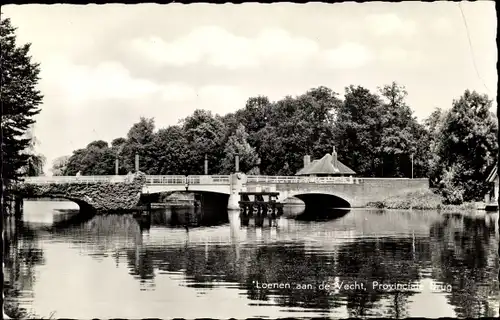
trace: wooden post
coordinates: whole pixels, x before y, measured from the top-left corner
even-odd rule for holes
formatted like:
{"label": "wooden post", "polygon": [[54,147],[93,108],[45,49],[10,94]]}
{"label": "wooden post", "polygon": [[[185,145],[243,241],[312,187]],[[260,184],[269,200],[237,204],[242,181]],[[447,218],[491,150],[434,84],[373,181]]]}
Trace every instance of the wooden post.
{"label": "wooden post", "polygon": [[239,156],[237,153],[235,156],[235,172],[239,172]]}
{"label": "wooden post", "polygon": [[115,175],[119,175],[119,161],[117,157],[115,160]]}
{"label": "wooden post", "polygon": [[139,156],[136,152],[135,157],[135,171],[138,172],[139,170]]}
{"label": "wooden post", "polygon": [[207,175],[208,175],[208,159],[206,154],[205,153],[204,166],[204,174]]}

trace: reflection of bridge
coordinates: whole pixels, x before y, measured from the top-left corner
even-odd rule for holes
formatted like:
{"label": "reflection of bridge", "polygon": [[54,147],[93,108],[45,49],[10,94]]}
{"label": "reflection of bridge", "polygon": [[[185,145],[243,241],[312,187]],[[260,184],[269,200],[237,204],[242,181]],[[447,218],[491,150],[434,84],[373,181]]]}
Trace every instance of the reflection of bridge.
{"label": "reflection of bridge", "polygon": [[[428,188],[428,179],[390,178],[364,178],[342,177],[306,177],[284,176],[259,176],[237,173],[230,175],[192,175],[188,176],[176,175],[150,175],[145,177],[145,181],[142,185],[142,194],[152,194],[178,192],[196,192],[216,194],[229,196],[228,208],[237,208],[239,198],[238,193],[244,191],[264,191],[279,192],[278,202],[291,197],[296,197],[304,201],[306,206],[353,207],[361,207],[366,206],[368,202],[381,201],[388,197],[407,191],[414,191]],[[77,185],[127,184],[133,180],[133,176],[53,176],[51,177],[30,177],[25,179],[24,183],[30,185],[58,185],[62,184]]]}

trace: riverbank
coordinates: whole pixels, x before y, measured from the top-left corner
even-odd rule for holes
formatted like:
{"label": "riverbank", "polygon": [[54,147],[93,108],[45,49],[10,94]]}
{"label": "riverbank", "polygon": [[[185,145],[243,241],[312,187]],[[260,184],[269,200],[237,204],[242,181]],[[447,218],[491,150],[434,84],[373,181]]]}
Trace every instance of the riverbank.
{"label": "riverbank", "polygon": [[367,207],[385,209],[416,210],[438,210],[444,212],[458,212],[476,210],[478,209],[478,205],[473,202],[466,202],[459,205],[449,205],[443,203],[443,198],[439,195],[434,193],[430,190],[411,192],[401,194],[401,195],[390,197],[380,202],[369,203]]}

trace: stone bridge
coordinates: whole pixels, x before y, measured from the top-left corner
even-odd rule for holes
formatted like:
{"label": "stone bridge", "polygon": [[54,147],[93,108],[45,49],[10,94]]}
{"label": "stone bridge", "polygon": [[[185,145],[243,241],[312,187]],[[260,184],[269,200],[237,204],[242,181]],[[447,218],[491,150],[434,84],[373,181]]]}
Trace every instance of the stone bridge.
{"label": "stone bridge", "polygon": [[388,197],[393,196],[406,192],[428,189],[428,179],[388,178],[317,177],[263,176],[246,175],[239,172],[231,175],[208,175],[188,176],[172,175],[160,176],[140,174],[134,177],[124,176],[92,176],[70,177],[41,177],[27,178],[24,183],[23,192],[19,194],[24,197],[45,197],[49,196],[69,199],[83,206],[89,206],[99,211],[110,211],[124,209],[132,209],[139,204],[141,194],[146,197],[153,194],[179,192],[193,192],[205,194],[207,198],[213,198],[215,202],[226,201],[228,209],[238,209],[239,192],[246,191],[274,191],[279,192],[279,202],[291,197],[300,198],[308,207],[338,207],[343,208],[364,207],[371,202],[382,201]]}
{"label": "stone bridge", "polygon": [[133,210],[138,205],[146,179],[144,173],[138,173],[134,175],[121,177],[101,176],[94,176],[66,177],[62,176],[54,177],[32,177],[26,178],[24,182],[14,187],[14,193],[17,198],[60,198],[69,200],[76,203],[84,210],[90,210],[100,212],[109,212],[125,210]]}

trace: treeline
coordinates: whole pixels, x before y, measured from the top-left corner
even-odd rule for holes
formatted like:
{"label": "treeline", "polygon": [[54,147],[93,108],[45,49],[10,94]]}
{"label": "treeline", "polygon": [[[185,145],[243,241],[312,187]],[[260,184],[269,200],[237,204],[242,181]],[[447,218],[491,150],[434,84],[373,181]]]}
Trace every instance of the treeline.
{"label": "treeline", "polygon": [[430,177],[434,187],[438,188],[448,201],[453,203],[483,198],[487,188],[485,180],[496,159],[497,147],[496,134],[498,129],[497,118],[490,112],[491,102],[487,96],[468,91],[452,103],[452,108],[446,111],[437,108],[423,123],[418,123],[406,101],[407,92],[404,87],[394,82],[373,92],[360,86],[347,86],[343,100],[335,91],[325,87],[314,88],[302,95],[273,102],[264,96],[251,97],[241,110],[222,116],[203,110],[197,110],[178,124],[156,130],[154,120],[143,118],[131,127],[127,136],[114,139],[110,144],[101,140],[92,142],[85,148],[74,151],[72,156],[59,158],[54,164],[53,173],[59,175],[74,175],[79,171],[84,175],[111,175],[115,173],[115,158],[119,159],[119,174],[125,174],[134,170],[135,153],[140,155],[140,170],[148,174],[160,175],[179,174],[203,174],[205,155],[209,163],[209,174],[228,174],[234,171],[234,158],[237,153],[240,158],[240,170],[249,174],[280,175],[293,175],[302,168],[304,155],[320,158],[335,146],[340,160],[363,177],[411,177],[413,156],[413,177]]}

